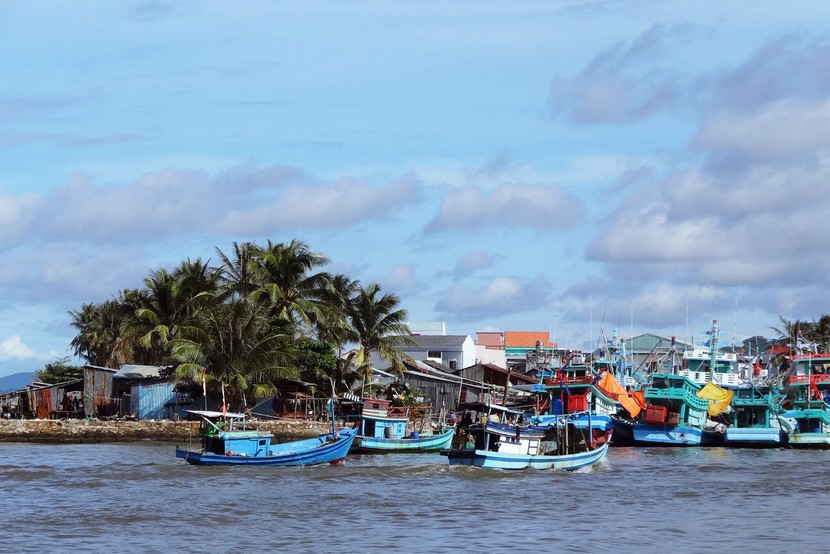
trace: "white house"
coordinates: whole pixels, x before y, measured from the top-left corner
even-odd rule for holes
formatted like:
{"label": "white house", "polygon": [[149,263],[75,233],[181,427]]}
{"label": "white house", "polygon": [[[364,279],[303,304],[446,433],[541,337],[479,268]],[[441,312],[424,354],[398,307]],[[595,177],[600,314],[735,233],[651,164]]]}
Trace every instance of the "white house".
{"label": "white house", "polygon": [[[412,340],[417,344],[413,346],[398,347],[401,351],[407,354],[415,360],[424,361],[432,361],[440,363],[452,370],[460,369],[476,364],[476,349],[472,338],[468,335],[411,335]],[[372,366],[381,369],[386,369],[391,366],[387,361],[380,358],[374,351],[372,357]]]}

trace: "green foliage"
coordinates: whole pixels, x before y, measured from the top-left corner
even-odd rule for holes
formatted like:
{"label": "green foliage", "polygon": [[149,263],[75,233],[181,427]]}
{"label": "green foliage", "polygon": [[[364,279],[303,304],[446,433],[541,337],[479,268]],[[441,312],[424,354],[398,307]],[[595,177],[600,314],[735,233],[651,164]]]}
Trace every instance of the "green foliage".
{"label": "green foliage", "polygon": [[44,383],[55,384],[79,379],[83,378],[83,368],[79,366],[69,365],[69,357],[59,358],[54,362],[46,364],[42,370],[36,370],[37,380]]}
{"label": "green foliage", "polygon": [[[186,260],[171,271],[160,269],[152,271],[140,289],[121,291],[117,298],[99,304],[89,303],[70,313],[77,334],[71,343],[74,353],[91,364],[116,368],[128,363],[172,367],[178,390],[200,390],[204,367],[209,395],[224,387],[227,395],[246,404],[248,398],[273,393],[282,380],[303,377],[328,392],[352,390],[358,365],[368,375],[372,351],[398,365],[404,356],[397,348],[408,340],[405,311],[399,309],[400,298],[392,294],[381,294],[378,284],[365,287],[343,275],[332,276],[319,269],[330,261],[324,254],[312,251],[305,242],[275,243],[269,240],[263,248],[253,243],[235,243],[229,257],[217,249],[220,264],[215,267],[198,260]],[[359,350],[344,354],[345,344],[359,343]]]}
{"label": "green foliage", "polygon": [[334,373],[337,365],[337,357],[332,346],[326,343],[310,340],[306,340],[301,342],[297,345],[299,353],[297,361],[297,365],[304,380],[306,379],[310,380],[320,375],[326,375]]}

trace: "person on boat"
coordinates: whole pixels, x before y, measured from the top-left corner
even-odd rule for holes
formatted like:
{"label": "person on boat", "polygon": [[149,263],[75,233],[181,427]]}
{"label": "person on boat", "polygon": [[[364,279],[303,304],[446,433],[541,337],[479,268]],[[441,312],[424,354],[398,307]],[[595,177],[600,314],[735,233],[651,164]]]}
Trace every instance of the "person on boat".
{"label": "person on boat", "polygon": [[788,372],[790,370],[791,366],[790,356],[789,355],[785,355],[779,367],[779,374],[784,374]]}
{"label": "person on boat", "polygon": [[761,359],[759,355],[755,360],[753,364],[753,377],[760,377],[761,372],[762,368]]}

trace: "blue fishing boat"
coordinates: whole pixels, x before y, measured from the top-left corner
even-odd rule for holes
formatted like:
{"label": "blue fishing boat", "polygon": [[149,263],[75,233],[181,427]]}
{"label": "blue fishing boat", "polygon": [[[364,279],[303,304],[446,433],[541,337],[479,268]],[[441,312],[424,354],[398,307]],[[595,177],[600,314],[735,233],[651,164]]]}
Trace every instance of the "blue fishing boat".
{"label": "blue fishing boat", "polygon": [[607,454],[610,432],[598,433],[590,431],[590,427],[577,427],[574,414],[563,416],[545,426],[532,425],[525,426],[493,421],[497,416],[491,414],[480,417],[479,423],[459,426],[458,436],[453,448],[441,452],[448,460],[449,466],[461,465],[492,469],[516,470],[525,469],[547,470],[552,469],[571,471],[592,466],[603,461]]}
{"label": "blue fishing boat", "polygon": [[365,397],[361,411],[358,435],[352,447],[353,451],[364,453],[400,453],[437,452],[450,447],[455,430],[453,426],[446,426],[440,420],[434,433],[431,423],[420,431],[407,431],[411,424],[407,408],[391,406],[389,401]]}
{"label": "blue fishing boat", "polygon": [[189,411],[200,418],[202,425],[200,431],[201,447],[190,449],[176,447],[176,456],[193,465],[257,465],[280,466],[304,466],[340,462],[345,459],[356,436],[357,429],[332,430],[331,433],[308,439],[281,443],[273,443],[271,432],[243,429],[245,414],[207,411]]}

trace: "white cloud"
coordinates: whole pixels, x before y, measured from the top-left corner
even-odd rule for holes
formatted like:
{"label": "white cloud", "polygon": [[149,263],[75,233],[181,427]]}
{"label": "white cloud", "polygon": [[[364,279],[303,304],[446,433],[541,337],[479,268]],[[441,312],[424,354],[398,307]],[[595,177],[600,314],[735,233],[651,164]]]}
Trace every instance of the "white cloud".
{"label": "white cloud", "polygon": [[504,276],[491,279],[479,289],[473,289],[463,284],[452,287],[443,298],[438,301],[435,308],[438,313],[452,314],[453,318],[486,320],[505,315],[537,309],[547,304],[550,294],[550,285],[546,278],[539,276],[532,278],[522,278]]}
{"label": "white cloud", "polygon": [[580,199],[556,186],[535,185],[504,183],[491,192],[487,192],[478,187],[466,187],[448,190],[441,204],[438,213],[426,227],[426,232],[436,232],[461,229],[468,230],[477,230],[481,228],[506,227],[527,227],[537,229],[564,229],[576,223],[583,215],[585,211],[584,206]]}
{"label": "white cloud", "polygon": [[4,361],[15,358],[34,358],[39,357],[36,352],[24,344],[20,336],[16,335],[11,335],[0,340],[0,361]]}

